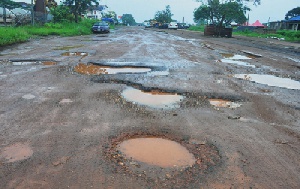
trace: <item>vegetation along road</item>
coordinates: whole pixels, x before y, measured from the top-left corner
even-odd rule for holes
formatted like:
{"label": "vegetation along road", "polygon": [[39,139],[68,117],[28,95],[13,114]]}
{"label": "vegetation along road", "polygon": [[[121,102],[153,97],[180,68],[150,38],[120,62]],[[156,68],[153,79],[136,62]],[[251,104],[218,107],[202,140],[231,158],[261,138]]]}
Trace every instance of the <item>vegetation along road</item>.
{"label": "vegetation along road", "polygon": [[228,38],[216,38],[204,37],[201,33],[190,31],[145,29],[141,27],[119,27],[107,34],[99,34],[71,37],[36,37],[27,42],[3,48],[0,53],[0,174],[1,188],[180,188],[299,188],[300,184],[300,111],[300,44],[270,39],[240,37]]}

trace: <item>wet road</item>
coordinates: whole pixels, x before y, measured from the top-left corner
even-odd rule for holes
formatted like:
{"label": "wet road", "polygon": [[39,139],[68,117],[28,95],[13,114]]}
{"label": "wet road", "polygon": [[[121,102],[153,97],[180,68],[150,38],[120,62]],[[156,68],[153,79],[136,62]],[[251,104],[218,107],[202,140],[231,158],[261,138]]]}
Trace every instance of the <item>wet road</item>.
{"label": "wet road", "polygon": [[[124,27],[107,34],[63,38],[55,37],[34,39],[29,42],[5,48],[0,54],[0,183],[3,188],[231,188],[297,188],[300,184],[300,112],[300,69],[299,44],[261,39],[250,40],[239,37],[231,39],[206,38],[202,34],[180,30],[176,31],[146,29],[139,27]],[[146,147],[130,145],[125,149],[119,145],[140,138],[170,141],[183,148],[182,151],[169,152],[160,158],[151,159],[149,153],[137,153],[149,148],[162,154],[165,150],[163,145],[153,143]],[[120,151],[130,151],[132,146],[135,156]],[[276,45],[276,51],[271,50]]]}

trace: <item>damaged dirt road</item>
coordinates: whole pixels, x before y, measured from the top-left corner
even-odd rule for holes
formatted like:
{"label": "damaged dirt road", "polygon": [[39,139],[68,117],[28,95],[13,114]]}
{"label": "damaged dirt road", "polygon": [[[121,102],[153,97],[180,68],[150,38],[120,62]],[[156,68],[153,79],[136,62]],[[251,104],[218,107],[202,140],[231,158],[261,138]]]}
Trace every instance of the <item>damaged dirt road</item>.
{"label": "damaged dirt road", "polygon": [[0,56],[0,180],[1,188],[147,188],[299,188],[300,184],[300,86],[300,45],[281,41],[238,37],[230,39],[222,38],[208,38],[199,33],[179,30],[175,31],[146,29],[139,27],[124,27],[107,34],[63,38],[57,37],[34,39],[29,42],[2,49]]}

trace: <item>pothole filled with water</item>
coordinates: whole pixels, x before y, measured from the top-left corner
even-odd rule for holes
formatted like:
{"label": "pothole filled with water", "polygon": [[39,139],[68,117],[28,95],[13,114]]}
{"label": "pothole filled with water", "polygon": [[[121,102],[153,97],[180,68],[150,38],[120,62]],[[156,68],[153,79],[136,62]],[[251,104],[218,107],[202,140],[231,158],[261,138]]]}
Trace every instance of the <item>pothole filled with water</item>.
{"label": "pothole filled with water", "polygon": [[80,64],[76,65],[74,69],[77,73],[89,75],[93,75],[112,74],[131,73],[143,73],[150,72],[151,70],[151,68],[138,67],[129,66],[117,67],[100,65],[88,64],[78,63]]}
{"label": "pothole filled with water", "polygon": [[184,99],[184,96],[173,93],[164,92],[157,90],[144,91],[139,89],[131,88],[133,87],[129,87],[123,91],[121,95],[125,100],[142,105],[148,106],[152,108],[174,108],[179,107],[179,103]]}
{"label": "pothole filled with water", "polygon": [[[148,181],[154,182],[159,185],[171,184],[175,181],[182,187],[188,183],[198,182],[200,178],[206,177],[204,176],[210,173],[220,162],[220,156],[216,147],[206,141],[205,142],[195,139],[183,138],[165,131],[155,133],[150,127],[145,131],[134,131],[137,133],[128,133],[124,131],[115,137],[108,137],[110,138],[108,143],[103,145],[103,151],[107,160],[109,161],[114,171],[119,172],[117,173],[130,175],[139,179],[144,179]],[[148,133],[154,133],[152,135]]]}
{"label": "pothole filled with water", "polygon": [[35,61],[16,61],[11,63],[13,64],[12,65],[16,66],[20,66],[31,65],[37,64],[37,62]]}
{"label": "pothole filled with water", "polygon": [[190,153],[186,148],[182,146],[178,143],[167,139],[150,137],[146,138],[135,138],[124,141],[119,145],[119,151],[123,154],[128,158],[132,158],[134,160],[149,164],[158,166],[166,168],[167,167],[185,167],[192,166],[196,160],[193,154]]}
{"label": "pothole filled with water", "polygon": [[46,66],[57,65],[57,62],[51,61],[43,61],[42,64]]}
{"label": "pothole filled with water", "polygon": [[220,60],[220,61],[224,63],[236,64],[237,65],[250,67],[254,68],[257,67],[246,62],[240,61],[243,60],[249,60],[255,57],[249,55],[249,56],[240,55],[232,54],[221,53],[222,57],[224,58]]}
{"label": "pothole filled with water", "polygon": [[227,100],[221,99],[209,99],[210,104],[215,107],[220,108],[237,108],[241,106],[241,104],[238,104],[238,103]]}
{"label": "pothole filled with water", "polygon": [[238,78],[246,80],[253,81],[260,84],[264,84],[269,86],[285,88],[290,89],[295,89],[299,90],[300,88],[300,82],[298,81],[293,80],[289,78],[282,78],[271,75],[250,74],[234,74],[236,75],[232,75],[236,78]]}
{"label": "pothole filled with water", "polygon": [[61,56],[86,56],[89,54],[85,52],[66,52],[61,54],[63,55]]}

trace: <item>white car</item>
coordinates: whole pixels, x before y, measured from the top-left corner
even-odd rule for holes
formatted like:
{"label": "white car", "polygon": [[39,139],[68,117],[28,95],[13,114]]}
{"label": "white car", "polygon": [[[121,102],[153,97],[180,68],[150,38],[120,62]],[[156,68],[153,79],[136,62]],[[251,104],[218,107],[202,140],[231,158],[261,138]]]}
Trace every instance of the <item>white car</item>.
{"label": "white car", "polygon": [[168,26],[168,29],[173,29],[177,30],[178,28],[178,24],[175,22],[170,22]]}

